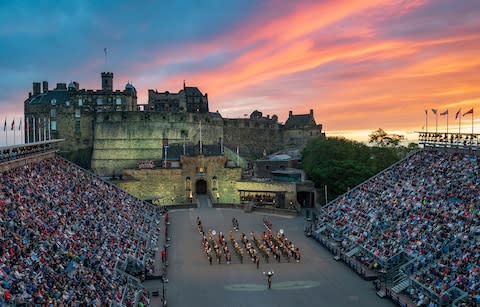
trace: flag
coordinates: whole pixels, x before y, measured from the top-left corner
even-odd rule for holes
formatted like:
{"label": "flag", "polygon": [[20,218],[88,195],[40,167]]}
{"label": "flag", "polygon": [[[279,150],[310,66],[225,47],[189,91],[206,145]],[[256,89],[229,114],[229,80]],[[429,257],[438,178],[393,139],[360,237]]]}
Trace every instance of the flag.
{"label": "flag", "polygon": [[434,114],[436,115],[438,110],[436,109],[431,109]]}
{"label": "flag", "polygon": [[106,57],[107,54],[107,48],[104,48],[104,53]]}
{"label": "flag", "polygon": [[473,114],[473,108],[471,109],[462,115],[464,116],[469,114]]}
{"label": "flag", "polygon": [[448,108],[447,110],[439,114],[442,116],[445,115],[448,115]]}
{"label": "flag", "polygon": [[14,130],[15,121],[14,123],[15,119],[14,121],[14,118],[11,125],[11,130]]}
{"label": "flag", "polygon": [[425,110],[425,114],[427,115],[428,114],[428,110],[426,108]]}
{"label": "flag", "polygon": [[5,117],[4,128],[3,130],[6,131],[7,125],[6,119]]}
{"label": "flag", "polygon": [[20,121],[18,129],[20,131],[21,130],[22,122],[22,118],[20,118]]}
{"label": "flag", "polygon": [[459,116],[461,112],[461,109],[459,109],[456,113],[455,119],[457,119]]}

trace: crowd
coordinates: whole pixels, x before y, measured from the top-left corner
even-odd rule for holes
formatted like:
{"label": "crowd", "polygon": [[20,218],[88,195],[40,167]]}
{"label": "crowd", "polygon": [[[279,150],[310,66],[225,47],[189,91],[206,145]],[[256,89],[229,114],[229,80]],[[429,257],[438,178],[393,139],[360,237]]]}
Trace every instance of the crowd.
{"label": "crowd", "polygon": [[343,235],[343,239],[355,245],[360,245],[372,255],[374,260],[367,256],[363,258],[385,264],[389,258],[403,251],[416,260],[415,268],[411,273],[414,279],[441,297],[453,286],[469,294],[471,300],[480,304],[480,241],[480,164],[477,157],[459,153],[450,153],[433,150],[424,150],[413,155],[340,198],[324,209],[318,220],[318,227],[329,225]]}
{"label": "crowd", "polygon": [[138,163],[137,166],[140,169],[152,169],[156,166],[155,165],[153,160],[146,160]]}
{"label": "crowd", "polygon": [[29,306],[36,304],[62,306],[103,306],[118,303],[131,306],[135,304],[148,305],[149,300],[144,289],[138,289],[127,281],[130,275],[118,272],[119,263],[129,264],[131,258],[141,264],[141,272],[136,275],[141,279],[147,274],[152,274],[154,269],[154,255],[162,212],[157,208],[135,198],[60,158],[54,158],[2,172],[0,178],[0,305],[7,304]]}

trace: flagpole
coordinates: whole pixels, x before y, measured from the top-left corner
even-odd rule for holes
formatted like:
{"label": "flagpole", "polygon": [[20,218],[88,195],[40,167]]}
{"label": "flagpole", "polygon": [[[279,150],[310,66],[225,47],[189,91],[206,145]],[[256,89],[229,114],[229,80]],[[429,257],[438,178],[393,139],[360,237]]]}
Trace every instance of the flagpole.
{"label": "flagpole", "polygon": [[426,108],[425,113],[425,123],[426,121],[425,127],[425,131],[428,132],[428,111]]}
{"label": "flagpole", "polygon": [[49,116],[48,121],[48,140],[51,140],[51,121]]}
{"label": "flagpole", "polygon": [[4,126],[5,136],[6,137],[5,141],[5,145],[8,146],[8,140],[7,127],[7,123],[6,125],[7,121],[5,117],[5,122]]}
{"label": "flagpole", "polygon": [[27,144],[30,143],[29,136],[30,120],[27,116],[26,118],[27,121],[26,124],[27,122],[26,127],[26,132],[27,140]]}
{"label": "flagpole", "polygon": [[32,133],[33,143],[37,142],[36,141],[36,119],[34,115],[33,117],[33,135]]}
{"label": "flagpole", "polygon": [[448,130],[449,126],[448,128],[449,121],[449,117],[448,110],[447,111],[447,115],[446,113],[447,117],[447,133],[448,135]]}
{"label": "flagpole", "polygon": [[439,111],[435,112],[436,118],[436,133],[438,133],[438,112]]}
{"label": "flagpole", "polygon": [[472,107],[472,138],[473,140],[474,128],[474,112]]}
{"label": "flagpole", "polygon": [[12,127],[14,138],[14,142],[13,144],[15,147],[16,143],[16,131],[14,121],[13,119],[13,123]]}
{"label": "flagpole", "polygon": [[44,130],[43,128],[44,132],[44,136],[43,140],[46,141],[46,134],[47,130],[46,123],[46,117],[44,117],[44,121],[43,126]]}
{"label": "flagpole", "polygon": [[203,153],[203,149],[202,138],[202,133],[201,118],[200,120],[199,126],[200,130],[200,145],[199,143],[200,155],[204,154]]}
{"label": "flagpole", "polygon": [[459,135],[460,137],[461,129],[461,122],[462,114],[459,114]]}

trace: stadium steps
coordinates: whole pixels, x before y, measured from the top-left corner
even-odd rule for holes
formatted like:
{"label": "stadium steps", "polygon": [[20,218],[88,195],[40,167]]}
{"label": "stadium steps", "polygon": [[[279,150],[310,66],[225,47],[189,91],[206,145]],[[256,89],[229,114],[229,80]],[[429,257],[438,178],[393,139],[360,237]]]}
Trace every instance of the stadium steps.
{"label": "stadium steps", "polygon": [[393,287],[392,286],[392,291],[398,294],[399,293],[400,293],[406,289],[410,286],[410,281],[408,277],[397,284]]}
{"label": "stadium steps", "polygon": [[319,228],[314,232],[318,234],[319,234],[326,230],[327,227],[325,226],[323,226]]}
{"label": "stadium steps", "polygon": [[350,258],[351,257],[358,253],[360,250],[361,249],[357,246],[355,247],[351,250],[345,254],[346,256]]}

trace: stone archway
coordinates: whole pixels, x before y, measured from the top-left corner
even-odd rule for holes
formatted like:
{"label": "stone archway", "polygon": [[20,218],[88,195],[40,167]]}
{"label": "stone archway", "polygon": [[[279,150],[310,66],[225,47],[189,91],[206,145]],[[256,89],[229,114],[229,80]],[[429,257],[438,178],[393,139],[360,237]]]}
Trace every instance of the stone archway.
{"label": "stone archway", "polygon": [[195,187],[195,191],[198,195],[203,194],[207,194],[207,183],[204,179],[200,179],[196,181]]}

